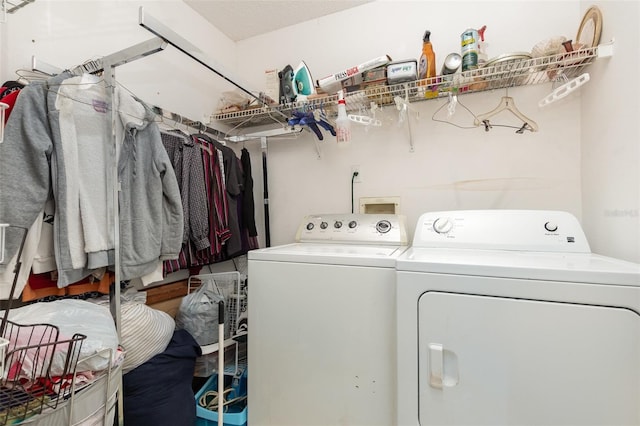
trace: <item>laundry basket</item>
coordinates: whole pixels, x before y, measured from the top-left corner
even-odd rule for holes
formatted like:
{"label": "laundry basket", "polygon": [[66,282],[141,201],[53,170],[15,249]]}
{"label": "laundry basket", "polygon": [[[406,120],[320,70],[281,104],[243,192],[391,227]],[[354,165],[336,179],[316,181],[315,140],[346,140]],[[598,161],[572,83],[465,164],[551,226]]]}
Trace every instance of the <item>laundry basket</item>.
{"label": "laundry basket", "polygon": [[7,320],[5,324],[4,333],[0,341],[0,353],[2,361],[2,376],[0,380],[0,425],[16,424],[34,415],[40,414],[46,409],[54,409],[71,394],[81,348],[86,335],[76,334],[69,338],[61,337],[56,326],[48,324],[21,325]]}
{"label": "laundry basket", "polygon": [[[224,413],[223,420],[224,425],[243,426],[247,425],[247,384],[246,369],[242,375],[230,375],[225,373],[225,382],[230,382],[229,386],[224,385],[227,390],[226,401],[236,401],[227,406]],[[213,374],[195,395],[196,403],[196,421],[195,426],[218,426],[218,415],[217,410],[205,407],[214,399],[217,394],[218,382],[218,374]]]}

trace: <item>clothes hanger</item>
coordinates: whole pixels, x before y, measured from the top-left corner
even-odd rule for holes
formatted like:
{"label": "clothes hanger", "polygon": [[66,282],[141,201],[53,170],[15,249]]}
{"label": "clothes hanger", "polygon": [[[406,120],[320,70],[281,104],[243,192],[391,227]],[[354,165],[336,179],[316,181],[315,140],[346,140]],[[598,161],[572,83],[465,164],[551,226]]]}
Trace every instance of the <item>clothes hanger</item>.
{"label": "clothes hanger", "polygon": [[[538,124],[518,110],[512,97],[508,97],[508,93],[502,97],[498,106],[493,110],[487,113],[479,115],[475,118],[474,123],[477,126],[484,125],[487,132],[492,126],[498,126],[500,125],[491,124],[489,119],[494,116],[503,111],[509,111],[524,123],[522,127],[520,127],[517,133],[523,133],[525,129],[534,132],[538,131]],[[500,126],[503,127],[514,127],[512,126]]]}
{"label": "clothes hanger", "polygon": [[[448,101],[437,109],[432,116],[432,120],[437,122],[441,122],[447,124],[463,129],[473,129],[478,126],[465,126],[457,124],[452,121],[451,120],[455,113],[458,105],[462,106],[474,119],[478,119],[473,112],[460,101],[458,99],[456,92],[448,91]],[[447,108],[447,119],[442,119],[436,118],[436,115],[446,106]]]}
{"label": "clothes hanger", "polygon": [[561,85],[553,90],[551,93],[541,100],[539,101],[538,106],[542,108],[548,105],[565,97],[590,80],[590,76],[588,73],[584,73],[579,76],[571,80],[566,81]]}

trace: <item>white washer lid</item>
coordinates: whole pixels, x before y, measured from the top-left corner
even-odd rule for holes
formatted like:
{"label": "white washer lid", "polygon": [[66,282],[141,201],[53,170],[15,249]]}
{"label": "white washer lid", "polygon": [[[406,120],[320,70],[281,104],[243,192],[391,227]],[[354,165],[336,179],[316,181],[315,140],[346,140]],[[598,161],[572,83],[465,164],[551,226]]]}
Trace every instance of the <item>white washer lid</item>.
{"label": "white washer lid", "polygon": [[247,256],[250,260],[308,263],[338,265],[382,267],[395,267],[396,259],[408,248],[404,246],[365,245],[324,243],[294,243],[291,244],[249,251]]}
{"label": "white washer lid", "polygon": [[524,251],[431,248],[420,248],[412,247],[399,257],[396,268],[400,271],[407,271],[462,275],[571,282],[633,286],[640,286],[640,264],[625,261],[590,253],[563,253]]}

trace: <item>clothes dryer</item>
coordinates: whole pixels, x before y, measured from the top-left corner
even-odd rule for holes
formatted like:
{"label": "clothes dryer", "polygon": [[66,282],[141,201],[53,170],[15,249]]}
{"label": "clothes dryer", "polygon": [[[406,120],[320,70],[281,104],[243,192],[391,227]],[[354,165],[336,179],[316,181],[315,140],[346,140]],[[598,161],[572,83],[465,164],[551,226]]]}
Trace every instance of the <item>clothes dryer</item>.
{"label": "clothes dryer", "polygon": [[344,425],[389,426],[395,422],[395,355],[395,305],[396,284],[395,261],[407,246],[406,229],[403,216],[375,214],[333,214],[306,216],[300,225],[295,243],[248,252],[249,297],[248,316],[250,332],[248,342],[248,424],[264,426]]}
{"label": "clothes dryer", "polygon": [[571,214],[549,211],[486,210],[423,213],[417,224],[412,246],[398,260],[397,306],[398,318],[398,425],[617,425],[640,425],[640,265],[593,254],[578,222]]}

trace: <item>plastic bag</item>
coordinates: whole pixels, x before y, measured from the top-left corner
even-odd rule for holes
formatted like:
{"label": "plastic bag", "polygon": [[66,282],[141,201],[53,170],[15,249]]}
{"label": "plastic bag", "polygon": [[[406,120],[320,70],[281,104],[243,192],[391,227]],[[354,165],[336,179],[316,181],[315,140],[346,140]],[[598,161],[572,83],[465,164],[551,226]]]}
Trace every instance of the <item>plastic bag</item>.
{"label": "plastic bag", "polygon": [[[188,331],[200,346],[218,343],[218,317],[219,303],[224,297],[212,278],[203,281],[198,289],[183,298],[176,316],[176,328]],[[217,367],[217,352],[199,357],[196,361],[194,376],[209,377]],[[230,324],[225,300],[224,327],[224,338],[230,338]]]}

